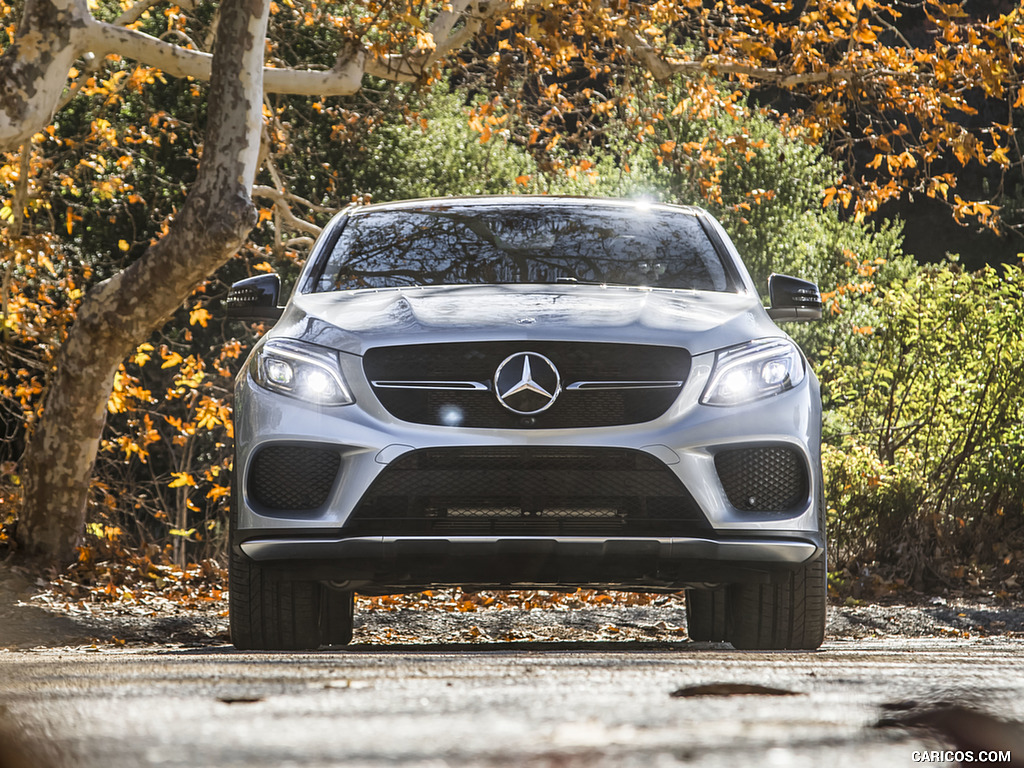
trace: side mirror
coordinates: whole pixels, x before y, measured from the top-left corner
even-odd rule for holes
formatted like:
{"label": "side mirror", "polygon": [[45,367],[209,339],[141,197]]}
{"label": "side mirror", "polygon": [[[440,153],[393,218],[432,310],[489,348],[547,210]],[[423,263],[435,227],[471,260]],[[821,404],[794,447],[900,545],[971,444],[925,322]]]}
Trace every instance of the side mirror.
{"label": "side mirror", "polygon": [[769,315],[774,321],[803,322],[820,320],[822,316],[822,301],[818,287],[814,283],[786,275],[773,274],[768,277],[769,292],[771,307],[767,310]]}
{"label": "side mirror", "polygon": [[276,321],[281,317],[284,308],[278,305],[281,288],[281,281],[279,275],[271,273],[256,276],[239,281],[232,285],[223,304],[228,318],[256,321]]}

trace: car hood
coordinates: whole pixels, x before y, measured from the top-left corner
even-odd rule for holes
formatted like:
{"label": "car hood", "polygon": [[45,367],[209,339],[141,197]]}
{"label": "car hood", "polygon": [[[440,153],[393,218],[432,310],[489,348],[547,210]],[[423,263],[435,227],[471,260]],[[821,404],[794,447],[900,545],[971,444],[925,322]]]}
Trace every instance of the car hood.
{"label": "car hood", "polygon": [[270,337],[297,338],[348,353],[363,354],[368,348],[385,345],[466,341],[514,340],[553,340],[619,342],[681,346],[696,354],[755,339],[785,335],[771,320],[755,295],[596,285],[482,285],[417,287],[295,295]]}

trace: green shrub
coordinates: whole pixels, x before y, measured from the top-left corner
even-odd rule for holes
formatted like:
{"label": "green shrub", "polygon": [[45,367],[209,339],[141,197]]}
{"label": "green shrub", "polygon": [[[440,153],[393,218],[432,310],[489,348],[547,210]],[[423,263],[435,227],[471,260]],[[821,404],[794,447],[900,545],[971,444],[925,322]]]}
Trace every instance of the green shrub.
{"label": "green shrub", "polygon": [[1021,524],[1024,493],[1024,469],[1019,458],[1024,450],[1024,367],[1024,275],[1018,265],[966,274],[954,267],[923,269],[881,291],[872,299],[879,325],[859,335],[858,345],[837,345],[828,350],[817,370],[824,384],[827,493],[840,555],[858,554],[898,565],[908,575],[920,579],[922,563],[962,563],[973,557],[992,561],[992,532]]}
{"label": "green shrub", "polygon": [[[535,188],[537,165],[529,154],[508,141],[507,136],[498,132],[489,142],[481,143],[480,134],[471,128],[462,94],[435,88],[424,103],[411,105],[415,114],[396,114],[385,123],[352,140],[352,165],[346,180],[352,194],[370,196],[375,202],[449,195],[508,194]],[[529,177],[528,186],[515,182],[521,177]]]}

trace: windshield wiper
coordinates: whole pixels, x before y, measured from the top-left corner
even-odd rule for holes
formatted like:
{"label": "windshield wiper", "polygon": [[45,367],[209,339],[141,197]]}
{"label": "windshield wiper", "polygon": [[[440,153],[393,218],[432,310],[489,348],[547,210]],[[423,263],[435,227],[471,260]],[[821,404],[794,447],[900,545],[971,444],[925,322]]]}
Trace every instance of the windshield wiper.
{"label": "windshield wiper", "polygon": [[644,288],[651,287],[657,287],[637,283],[619,282],[607,280],[594,281],[582,280],[573,277],[559,276],[554,279],[554,284],[566,284],[579,285],[596,286],[637,287]]}

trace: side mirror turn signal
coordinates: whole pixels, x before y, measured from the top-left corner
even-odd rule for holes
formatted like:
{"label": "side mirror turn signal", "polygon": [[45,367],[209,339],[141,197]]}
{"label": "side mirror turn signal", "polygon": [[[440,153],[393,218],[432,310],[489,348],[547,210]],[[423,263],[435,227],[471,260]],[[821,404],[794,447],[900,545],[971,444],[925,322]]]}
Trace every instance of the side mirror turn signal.
{"label": "side mirror turn signal", "polygon": [[275,272],[249,278],[233,283],[223,304],[229,318],[254,321],[276,321],[281,317],[284,308],[278,305],[281,288],[281,279]]}
{"label": "side mirror turn signal", "polygon": [[770,317],[777,322],[803,322],[820,320],[822,316],[822,299],[817,285],[811,282],[782,274],[771,274],[768,279],[769,296],[771,306],[767,310]]}

